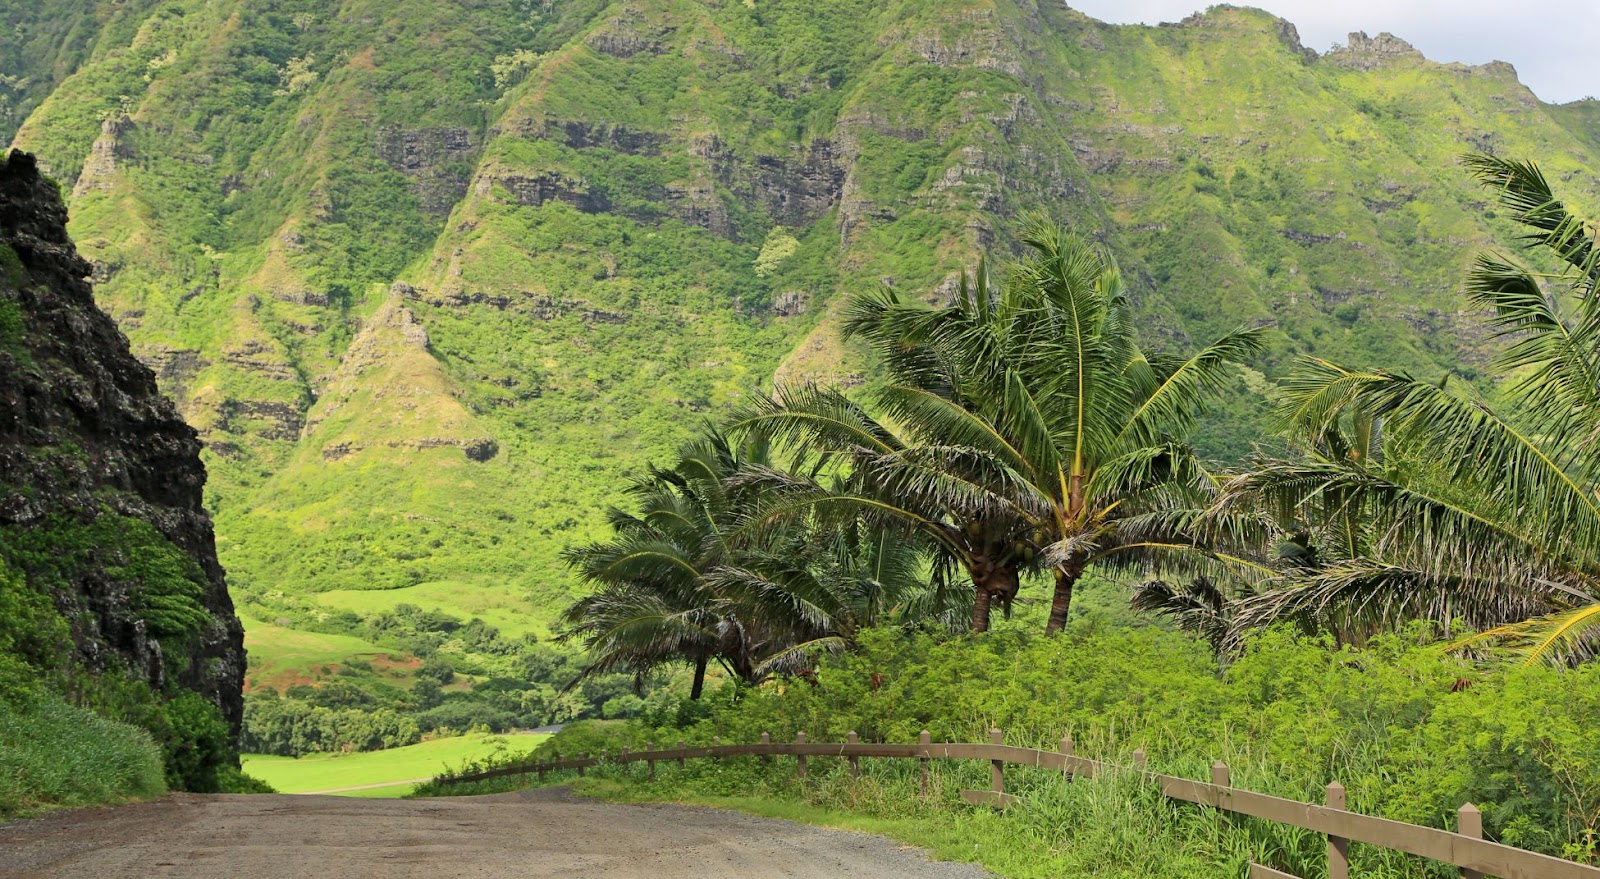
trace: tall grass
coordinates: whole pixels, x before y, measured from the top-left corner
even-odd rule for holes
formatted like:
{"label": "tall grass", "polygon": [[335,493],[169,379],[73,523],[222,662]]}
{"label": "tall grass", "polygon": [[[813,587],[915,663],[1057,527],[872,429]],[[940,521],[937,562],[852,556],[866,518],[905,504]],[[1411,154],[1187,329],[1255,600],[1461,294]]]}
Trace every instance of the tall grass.
{"label": "tall grass", "polygon": [[48,696],[18,706],[0,700],[0,820],[29,814],[52,807],[94,805],[156,796],[166,791],[162,753],[148,732],[129,725],[115,722]]}

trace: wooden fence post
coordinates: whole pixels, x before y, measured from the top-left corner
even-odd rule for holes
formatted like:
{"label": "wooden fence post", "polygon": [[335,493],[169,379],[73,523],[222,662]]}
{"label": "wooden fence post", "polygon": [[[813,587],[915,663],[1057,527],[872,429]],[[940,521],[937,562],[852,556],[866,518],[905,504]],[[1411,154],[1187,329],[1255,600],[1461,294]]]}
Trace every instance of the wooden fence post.
{"label": "wooden fence post", "polygon": [[[1458,834],[1475,839],[1483,839],[1482,818],[1480,810],[1469,802],[1461,806],[1458,811]],[[1462,879],[1483,879],[1483,873],[1462,866],[1460,873]]]}
{"label": "wooden fence post", "polygon": [[[1063,736],[1060,741],[1059,746],[1060,753],[1069,758],[1074,757],[1074,742],[1070,734]],[[1071,768],[1071,760],[1064,761],[1063,768],[1063,775],[1067,781],[1072,781],[1075,777]]]}
{"label": "wooden fence post", "polygon": [[[583,777],[585,774],[585,767],[581,763],[576,768],[578,777]],[[587,752],[580,752],[577,759],[582,761],[587,759]]]}
{"label": "wooden fence post", "polygon": [[[761,736],[761,744],[765,746],[771,744],[770,733],[763,732]],[[761,758],[761,762],[765,764],[771,763],[771,759],[770,755],[763,755]]]}
{"label": "wooden fence post", "polygon": [[[1004,761],[996,759],[991,761],[991,789],[998,794],[1004,794],[1004,777],[1003,773]],[[990,745],[1003,745],[1003,731],[997,727],[990,730]]]}
{"label": "wooden fence post", "polygon": [[[682,740],[678,740],[675,745],[675,748],[681,752],[686,747],[686,743]],[[685,759],[681,754],[677,759],[678,766],[682,769],[685,765]]]}
{"label": "wooden fence post", "polygon": [[[1345,838],[1328,835],[1327,840],[1328,874],[1329,879],[1348,879],[1349,871],[1349,861],[1348,857],[1349,841]],[[1328,808],[1342,811],[1346,809],[1346,792],[1344,786],[1335,780],[1326,787],[1326,804]]]}
{"label": "wooden fence post", "polygon": [[[854,779],[859,779],[860,775],[860,769],[859,758],[855,754],[851,754],[848,759],[851,776]],[[846,740],[847,745],[857,745],[858,737],[856,732],[852,731],[847,733]]]}
{"label": "wooden fence post", "polygon": [[[797,754],[797,778],[803,782],[807,776],[807,759],[805,755],[801,754]],[[795,741],[797,745],[802,745],[806,742],[805,732],[797,732]]]}
{"label": "wooden fence post", "polygon": [[1226,788],[1231,786],[1230,782],[1231,778],[1230,770],[1226,764],[1220,761],[1216,761],[1211,768],[1211,783],[1216,786]]}
{"label": "wooden fence post", "polygon": [[924,750],[924,756],[920,758],[920,773],[921,791],[924,796],[928,795],[931,789],[930,768],[930,758],[925,755],[931,744],[931,736],[929,731],[922,730],[919,737],[919,743]]}
{"label": "wooden fence post", "polygon": [[1135,770],[1141,773],[1146,772],[1147,760],[1145,750],[1141,747],[1135,749],[1132,755],[1133,766]]}
{"label": "wooden fence post", "polygon": [[655,757],[654,759],[655,746],[653,742],[646,742],[647,762],[647,775],[650,780],[654,780],[656,776],[655,767]]}

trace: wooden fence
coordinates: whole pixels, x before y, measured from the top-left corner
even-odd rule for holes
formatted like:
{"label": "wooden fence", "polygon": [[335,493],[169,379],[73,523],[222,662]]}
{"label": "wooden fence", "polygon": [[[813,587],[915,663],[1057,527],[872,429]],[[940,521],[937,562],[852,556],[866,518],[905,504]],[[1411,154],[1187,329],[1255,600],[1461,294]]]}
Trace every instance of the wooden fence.
{"label": "wooden fence", "polygon": [[[801,732],[794,742],[773,742],[764,734],[760,743],[689,747],[680,741],[673,748],[638,751],[554,759],[494,769],[449,779],[447,783],[464,783],[514,775],[536,774],[542,781],[547,773],[574,770],[581,776],[586,768],[606,763],[646,763],[653,778],[657,762],[675,762],[681,767],[687,759],[794,756],[798,777],[805,779],[810,757],[847,759],[852,775],[859,776],[861,758],[919,759],[924,793],[928,791],[931,760],[977,760],[991,763],[991,788],[984,791],[963,791],[963,799],[972,804],[1006,809],[1019,801],[1005,790],[1005,765],[1034,766],[1088,779],[1108,771],[1135,772],[1169,798],[1305,829],[1327,837],[1328,879],[1348,879],[1348,845],[1355,841],[1459,866],[1463,879],[1600,879],[1600,868],[1484,840],[1480,813],[1471,803],[1461,806],[1454,832],[1350,812],[1345,807],[1345,789],[1337,782],[1328,785],[1325,804],[1318,805],[1261,794],[1231,786],[1229,768],[1220,762],[1212,766],[1210,783],[1149,772],[1142,749],[1133,753],[1133,767],[1120,767],[1075,755],[1071,738],[1062,739],[1058,752],[1004,745],[1001,730],[992,730],[989,744],[934,743],[925,731],[917,744],[862,743],[853,732],[841,743],[810,742]],[[1252,876],[1279,877],[1286,874],[1254,866]]]}

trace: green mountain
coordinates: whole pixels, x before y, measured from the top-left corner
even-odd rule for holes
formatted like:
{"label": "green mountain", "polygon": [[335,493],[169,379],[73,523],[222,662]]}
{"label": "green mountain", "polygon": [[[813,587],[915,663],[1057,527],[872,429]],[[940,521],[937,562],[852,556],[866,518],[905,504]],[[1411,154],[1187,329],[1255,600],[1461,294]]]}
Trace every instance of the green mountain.
{"label": "green mountain", "polygon": [[1348,46],[1321,56],[1301,46],[1292,25],[1259,11],[1219,6],[1170,27],[1106,26],[1055,2],[895,0],[469,0],[50,0],[9,6],[0,51],[0,132],[38,157],[70,193],[73,237],[94,264],[97,295],[205,441],[220,552],[249,630],[283,632],[409,602],[484,617],[511,631],[540,633],[571,585],[557,552],[596,533],[621,480],[742,395],[781,380],[871,381],[871,364],[838,337],[836,307],[847,293],[887,282],[936,300],[982,252],[1007,256],[1020,214],[1048,211],[1103,242],[1120,259],[1153,334],[1176,345],[1246,323],[1279,327],[1273,352],[1240,374],[1235,405],[1211,420],[1206,442],[1218,457],[1241,457],[1257,435],[1271,381],[1299,353],[1475,378],[1487,362],[1455,290],[1472,253],[1512,235],[1456,161],[1471,149],[1538,159],[1568,198],[1592,202],[1600,185],[1600,108],[1543,105],[1505,65],[1434,64],[1396,37],[1352,35]]}

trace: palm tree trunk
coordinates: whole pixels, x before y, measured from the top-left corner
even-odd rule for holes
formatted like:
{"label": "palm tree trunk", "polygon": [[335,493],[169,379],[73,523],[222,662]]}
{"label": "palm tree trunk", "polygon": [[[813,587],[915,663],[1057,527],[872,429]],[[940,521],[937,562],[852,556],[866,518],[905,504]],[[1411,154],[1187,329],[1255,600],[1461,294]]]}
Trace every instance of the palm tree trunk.
{"label": "palm tree trunk", "polygon": [[699,700],[703,693],[705,677],[709,658],[704,654],[697,656],[690,700]]}
{"label": "palm tree trunk", "polygon": [[975,593],[971,628],[974,633],[988,632],[990,621],[990,602],[991,596],[986,583],[978,580],[975,584]]}
{"label": "palm tree trunk", "polygon": [[984,633],[990,629],[991,610],[997,598],[1004,602],[1008,593],[1015,595],[1016,573],[998,565],[986,554],[976,554],[966,560],[965,567],[974,587],[974,602],[971,628],[974,633]]}
{"label": "palm tree trunk", "polygon": [[1053,635],[1062,630],[1068,618],[1073,591],[1076,581],[1081,575],[1082,565],[1072,565],[1065,569],[1058,568],[1055,573],[1056,580],[1054,593],[1047,625],[1046,634]]}

